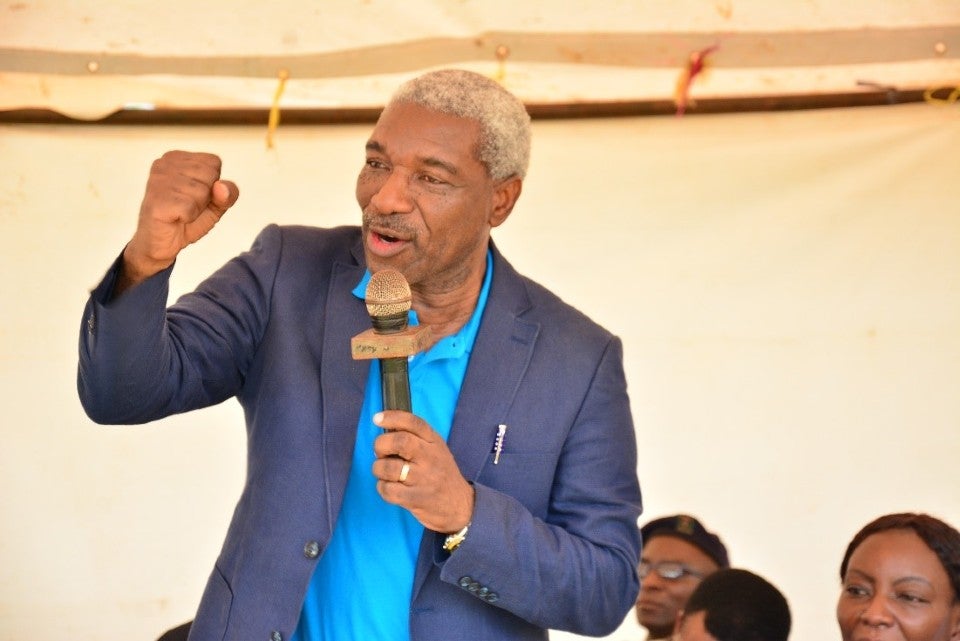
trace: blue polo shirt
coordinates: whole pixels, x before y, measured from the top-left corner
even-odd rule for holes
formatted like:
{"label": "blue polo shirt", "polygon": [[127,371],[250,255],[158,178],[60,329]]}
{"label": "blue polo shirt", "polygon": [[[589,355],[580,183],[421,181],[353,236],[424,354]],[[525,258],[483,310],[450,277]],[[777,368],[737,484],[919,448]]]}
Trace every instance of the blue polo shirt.
{"label": "blue polo shirt", "polygon": [[[353,458],[344,498],[331,541],[321,557],[310,583],[293,641],[339,641],[345,639],[404,641],[409,640],[409,613],[416,560],[424,528],[405,508],[386,503],[376,491],[376,480],[371,471],[374,460],[373,441],[383,430],[372,423],[372,416],[382,410],[381,381],[378,362],[373,360],[371,366],[359,420]],[[409,369],[412,410],[446,440],[451,428],[457,401],[488,296],[493,271],[492,254],[488,251],[485,276],[476,308],[468,322],[456,334],[442,338],[426,352],[410,356]],[[363,300],[370,276],[369,270],[352,293]],[[410,325],[418,325],[416,313],[410,310]]]}

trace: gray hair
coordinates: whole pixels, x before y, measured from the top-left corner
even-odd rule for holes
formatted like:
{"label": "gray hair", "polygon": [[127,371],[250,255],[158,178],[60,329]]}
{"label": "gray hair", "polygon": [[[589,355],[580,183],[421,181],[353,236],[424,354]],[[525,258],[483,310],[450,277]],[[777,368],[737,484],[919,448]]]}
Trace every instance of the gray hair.
{"label": "gray hair", "polygon": [[395,92],[387,106],[399,102],[412,103],[440,113],[476,120],[480,126],[477,155],[480,162],[484,164],[491,178],[498,181],[513,176],[524,177],[529,164],[531,138],[530,117],[521,101],[495,81],[479,73],[457,69],[446,69],[426,73],[406,82]]}

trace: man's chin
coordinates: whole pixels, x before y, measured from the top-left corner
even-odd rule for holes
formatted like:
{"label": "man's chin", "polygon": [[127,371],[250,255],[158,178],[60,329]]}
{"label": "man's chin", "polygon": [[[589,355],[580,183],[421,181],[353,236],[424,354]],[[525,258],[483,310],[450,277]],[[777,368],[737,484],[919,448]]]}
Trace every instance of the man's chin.
{"label": "man's chin", "polygon": [[657,639],[671,636],[673,629],[673,621],[668,621],[662,610],[655,613],[647,612],[643,612],[638,608],[636,617],[639,625],[647,629],[651,638]]}

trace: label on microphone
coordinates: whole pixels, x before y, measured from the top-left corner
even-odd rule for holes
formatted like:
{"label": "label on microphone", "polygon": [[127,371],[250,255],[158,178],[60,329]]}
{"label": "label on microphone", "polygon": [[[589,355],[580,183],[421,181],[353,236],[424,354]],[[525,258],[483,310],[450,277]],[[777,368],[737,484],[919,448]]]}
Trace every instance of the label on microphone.
{"label": "label on microphone", "polygon": [[391,334],[378,334],[371,328],[351,338],[351,351],[353,360],[363,360],[407,357],[425,350],[430,341],[430,330],[428,326],[416,326]]}

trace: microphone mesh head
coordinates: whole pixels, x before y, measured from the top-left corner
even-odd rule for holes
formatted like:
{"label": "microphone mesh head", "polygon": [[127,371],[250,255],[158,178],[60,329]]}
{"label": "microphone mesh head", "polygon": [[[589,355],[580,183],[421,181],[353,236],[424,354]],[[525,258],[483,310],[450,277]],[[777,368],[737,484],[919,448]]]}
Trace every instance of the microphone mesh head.
{"label": "microphone mesh head", "polygon": [[370,317],[379,317],[388,316],[408,311],[411,307],[411,292],[407,281],[399,271],[391,269],[384,269],[374,273],[368,283],[365,293],[366,306]]}

